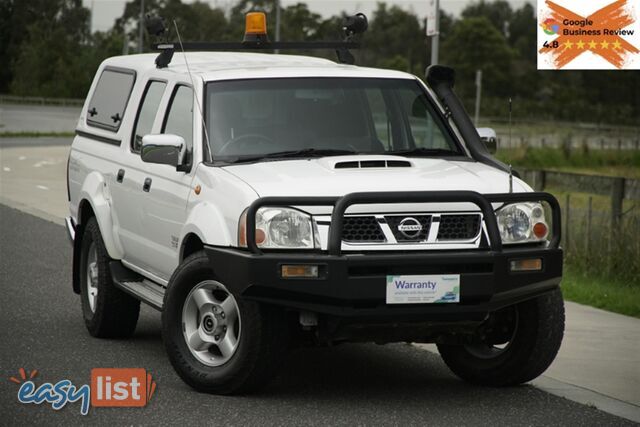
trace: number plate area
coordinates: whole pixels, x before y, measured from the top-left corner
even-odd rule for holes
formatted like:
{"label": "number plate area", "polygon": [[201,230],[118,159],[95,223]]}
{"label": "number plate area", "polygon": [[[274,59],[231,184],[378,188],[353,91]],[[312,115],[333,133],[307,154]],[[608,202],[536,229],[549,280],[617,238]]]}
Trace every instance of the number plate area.
{"label": "number plate area", "polygon": [[460,303],[460,275],[388,275],[386,283],[386,304],[416,304],[439,303]]}

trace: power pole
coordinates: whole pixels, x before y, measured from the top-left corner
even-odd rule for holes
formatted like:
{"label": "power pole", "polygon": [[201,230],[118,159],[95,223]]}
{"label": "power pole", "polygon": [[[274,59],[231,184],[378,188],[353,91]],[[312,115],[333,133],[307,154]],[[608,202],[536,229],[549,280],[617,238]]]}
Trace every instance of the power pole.
{"label": "power pole", "polygon": [[431,37],[431,65],[434,65],[438,63],[439,46],[439,0],[429,0],[428,9],[426,29],[426,33],[427,37]]}
{"label": "power pole", "polygon": [[142,53],[143,51],[144,37],[144,0],[140,0],[140,6],[139,27],[139,32],[138,49],[138,53]]}
{"label": "power pole", "polygon": [[481,101],[482,74],[482,70],[477,70],[476,73],[476,82],[475,80],[476,88],[475,113],[474,120],[476,128],[479,124],[480,105]]}
{"label": "power pole", "polygon": [[[280,0],[275,0],[276,16],[275,40],[276,42],[280,41],[280,33],[281,19]],[[276,49],[275,52],[277,54],[279,53],[279,49]]]}
{"label": "power pole", "polygon": [[94,0],[92,0],[91,3],[90,15],[89,26],[89,34],[92,35],[93,33],[93,27],[94,9]]}

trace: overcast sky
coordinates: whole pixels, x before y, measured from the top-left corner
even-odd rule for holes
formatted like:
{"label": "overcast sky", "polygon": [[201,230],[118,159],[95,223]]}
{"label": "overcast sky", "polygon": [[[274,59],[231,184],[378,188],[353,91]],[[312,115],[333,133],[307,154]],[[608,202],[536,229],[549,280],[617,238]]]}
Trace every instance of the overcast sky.
{"label": "overcast sky", "polygon": [[[312,11],[319,13],[326,17],[345,11],[352,13],[361,11],[370,17],[379,0],[281,0],[283,7],[300,2],[306,3]],[[93,16],[92,21],[93,31],[104,31],[110,29],[115,19],[122,15],[126,0],[83,0],[84,5],[89,8],[93,8]],[[428,0],[386,0],[387,4],[397,5],[407,10],[411,10],[419,16],[425,18]],[[441,8],[457,16],[469,1],[468,0],[440,0]],[[214,6],[218,6],[226,9],[236,3],[232,0],[200,0]],[[528,2],[527,0],[508,0],[515,9]],[[192,0],[183,0],[188,4]]]}

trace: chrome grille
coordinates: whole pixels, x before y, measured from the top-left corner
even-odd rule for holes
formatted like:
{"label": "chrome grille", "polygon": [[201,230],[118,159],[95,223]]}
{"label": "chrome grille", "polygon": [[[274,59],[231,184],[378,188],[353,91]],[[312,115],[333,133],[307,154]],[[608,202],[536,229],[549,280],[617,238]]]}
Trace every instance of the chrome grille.
{"label": "chrome grille", "polygon": [[[429,249],[478,248],[480,242],[479,238],[482,227],[482,215],[478,213],[411,213],[365,214],[345,215],[343,221],[342,240],[345,250],[360,250],[364,247],[374,250],[380,250],[384,248],[389,250],[402,249]],[[323,216],[314,218],[324,239],[328,239],[328,232],[331,216]]]}
{"label": "chrome grille", "polygon": [[[409,216],[403,215],[396,215],[394,216],[386,216],[384,217],[392,232],[395,238],[399,242],[418,242],[427,240],[429,233],[431,222],[431,215],[413,215]],[[402,232],[401,228],[401,224],[406,224],[408,219],[411,224],[419,223],[421,227],[421,230],[414,232]]]}
{"label": "chrome grille", "polygon": [[480,220],[480,215],[476,214],[454,214],[450,215],[441,215],[438,233],[438,240],[467,240],[472,239],[477,236],[480,230],[481,221]]}

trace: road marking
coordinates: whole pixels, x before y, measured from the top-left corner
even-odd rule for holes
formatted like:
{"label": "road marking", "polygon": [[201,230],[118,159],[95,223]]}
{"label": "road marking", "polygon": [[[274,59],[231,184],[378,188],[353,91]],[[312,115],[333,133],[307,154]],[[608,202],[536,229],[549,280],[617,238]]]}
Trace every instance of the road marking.
{"label": "road marking", "polygon": [[43,160],[34,164],[33,163],[33,167],[38,168],[48,165],[54,165],[57,163],[50,160]]}
{"label": "road marking", "polygon": [[28,157],[24,156],[20,156],[19,155],[18,160],[22,161],[26,159]]}
{"label": "road marking", "polygon": [[3,169],[5,172],[9,172],[12,170],[8,167],[3,167]]}
{"label": "road marking", "polygon": [[44,190],[49,190],[49,188],[45,186],[41,185],[40,185],[35,186],[39,189]]}

